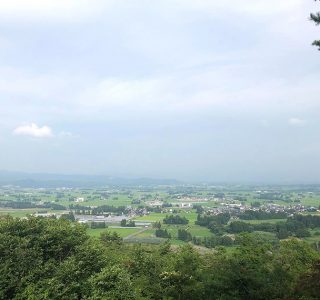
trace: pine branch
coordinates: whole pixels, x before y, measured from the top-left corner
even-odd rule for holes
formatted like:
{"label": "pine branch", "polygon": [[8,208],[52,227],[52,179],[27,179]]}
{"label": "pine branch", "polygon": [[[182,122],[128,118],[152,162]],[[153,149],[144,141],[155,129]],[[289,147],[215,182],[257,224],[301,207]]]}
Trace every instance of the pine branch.
{"label": "pine branch", "polygon": [[320,40],[317,40],[313,42],[312,45],[315,46],[319,47],[318,51],[319,50],[320,52]]}
{"label": "pine branch", "polygon": [[[316,23],[314,24],[316,25],[320,25],[320,12],[318,12],[314,14],[312,12],[310,15],[310,20]],[[320,40],[316,40],[311,44],[314,46],[318,47],[319,52],[320,50]],[[317,1],[315,2],[320,1],[320,0],[314,0]]]}
{"label": "pine branch", "polygon": [[315,25],[320,25],[320,12],[319,12],[315,14],[311,13],[310,16],[311,21],[315,22],[317,24]]}

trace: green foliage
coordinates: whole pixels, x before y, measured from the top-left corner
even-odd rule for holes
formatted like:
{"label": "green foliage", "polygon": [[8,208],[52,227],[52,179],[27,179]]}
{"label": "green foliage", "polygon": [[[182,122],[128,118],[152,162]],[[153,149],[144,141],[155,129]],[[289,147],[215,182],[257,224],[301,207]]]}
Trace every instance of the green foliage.
{"label": "green foliage", "polygon": [[161,285],[164,296],[162,299],[206,299],[204,293],[204,287],[201,279],[202,279],[201,269],[198,268],[201,264],[201,259],[198,253],[197,253],[188,245],[181,248],[179,252],[176,254],[175,259],[172,265],[172,269],[161,273],[160,275],[161,281]]}
{"label": "green foliage", "polygon": [[120,224],[121,224],[122,227],[135,227],[135,222],[131,220],[127,221],[126,219],[122,219]]}
{"label": "green foliage", "polygon": [[119,234],[115,232],[105,231],[106,232],[101,233],[100,238],[101,241],[105,243],[112,243],[121,244],[123,240],[119,235]]}
{"label": "green foliage", "polygon": [[[320,25],[320,12],[316,12],[318,13],[311,13],[310,16],[310,20],[316,24],[314,25]],[[320,49],[320,40],[315,40],[312,44],[312,45],[319,47],[319,51]],[[318,0],[314,0],[316,1]]]}
{"label": "green foliage", "polygon": [[314,46],[318,47],[320,51],[320,40],[316,40],[311,44]]}
{"label": "green foliage", "polygon": [[156,237],[165,238],[171,238],[171,234],[169,233],[168,232],[166,229],[157,229],[155,232]]}
{"label": "green foliage", "polygon": [[314,228],[320,226],[320,216],[311,216],[295,215],[294,217],[288,218],[286,222],[278,222],[274,224],[268,223],[253,224],[247,223],[240,221],[235,221],[231,222],[227,228],[228,232],[233,233],[260,231],[275,233],[279,239],[285,239],[290,236],[294,236],[299,238],[310,237],[310,233],[308,228]]}
{"label": "green foliage", "polygon": [[99,273],[95,275],[90,278],[90,282],[92,287],[93,293],[87,300],[105,300],[109,299],[116,300],[129,299],[127,300],[133,299],[132,300],[136,299],[136,295],[134,289],[129,273],[120,266],[116,265],[104,268]]}
{"label": "green foliage", "polygon": [[[208,266],[212,272],[209,276],[207,286],[211,288],[206,292],[214,299],[279,299],[287,299],[291,297],[299,274],[303,273],[302,269],[307,270],[314,258],[315,252],[305,243],[298,241],[290,241],[282,243],[279,249],[273,247],[269,244],[262,243],[258,243],[250,235],[246,234],[239,239],[240,245],[230,256],[223,252],[216,255],[212,260],[208,262]],[[217,291],[224,296],[220,298],[214,296]]]}
{"label": "green foliage", "polygon": [[320,12],[316,12],[318,13],[311,13],[310,16],[311,21],[315,22],[316,25],[320,25]]}
{"label": "green foliage", "polygon": [[194,237],[192,238],[192,242],[196,245],[204,246],[205,247],[210,248],[214,248],[218,246],[231,246],[234,244],[234,240],[229,236],[225,235],[221,236],[215,236],[213,235],[209,237],[204,237],[202,238],[198,237]]}
{"label": "green foliage", "polygon": [[292,219],[305,225],[305,227],[309,228],[313,228],[320,227],[320,216],[316,215],[306,215],[296,214]]}
{"label": "green foliage", "polygon": [[54,203],[52,203],[51,206],[52,209],[55,210],[66,210],[68,209],[64,206],[60,204]]}
{"label": "green foliage", "polygon": [[309,271],[301,277],[298,283],[296,290],[296,295],[298,295],[298,299],[314,300],[319,299],[320,291],[320,261],[316,261],[312,266],[311,270]]}
{"label": "green foliage", "polygon": [[179,229],[178,232],[178,239],[183,241],[187,241],[187,242],[192,240],[192,236],[190,232],[185,229]]}
{"label": "green foliage", "polygon": [[105,222],[96,222],[92,221],[90,224],[90,228],[94,229],[101,228],[107,228],[107,226]]}
{"label": "green foliage", "polygon": [[253,225],[251,224],[239,221],[233,221],[235,222],[231,222],[229,226],[229,232],[234,233],[248,232],[252,232],[254,229]]}
{"label": "green foliage", "polygon": [[73,213],[71,212],[67,213],[69,214],[62,214],[60,218],[66,220],[72,221],[73,222],[75,221],[75,217]]}
{"label": "green foliage", "polygon": [[200,205],[193,205],[193,209],[196,209],[196,213],[199,214],[205,213],[204,212],[204,208]]}
{"label": "green foliage", "polygon": [[45,274],[37,281],[30,284],[26,291],[31,294],[36,299],[78,299],[85,295],[89,295],[93,288],[90,284],[89,280],[92,275],[100,272],[101,268],[106,265],[106,259],[104,255],[104,250],[97,244],[93,243],[91,241],[83,244],[77,248],[75,253],[67,258],[59,264],[52,265],[53,273],[49,275]]}
{"label": "green foliage", "polygon": [[189,221],[186,217],[182,216],[184,217],[177,215],[172,215],[168,216],[168,215],[163,219],[163,223],[166,224],[188,224],[189,222]]}
{"label": "green foliage", "polygon": [[160,229],[161,227],[161,222],[154,222],[152,225],[153,228]]}
{"label": "green foliage", "polygon": [[229,222],[230,218],[230,214],[228,213],[220,213],[222,214],[214,215],[208,215],[206,214],[202,215],[198,214],[196,223],[195,224],[202,226],[207,226],[205,227],[211,228],[214,226],[218,226],[225,225]]}
{"label": "green foliage", "polygon": [[[286,219],[287,217],[287,213],[283,212],[278,212],[274,211],[268,212],[261,210],[255,211],[251,210],[247,210],[239,216],[240,219],[245,220],[259,220],[278,219]],[[258,202],[259,204],[261,203],[259,202]]]}
{"label": "green foliage", "polygon": [[0,281],[0,299],[13,299],[22,292],[23,294],[26,287],[33,289],[33,284],[46,276],[51,276],[54,271],[56,266],[67,259],[71,256],[76,254],[78,247],[83,244],[88,240],[84,227],[76,224],[71,227],[70,221],[40,218],[32,218],[25,220],[13,219],[8,217],[0,221],[0,272],[2,275]]}
{"label": "green foliage", "polygon": [[[282,299],[317,299],[319,292],[319,267],[320,255],[309,245],[297,239],[287,240],[273,245],[263,236],[259,237],[254,233],[239,235],[231,253],[218,248],[213,254],[201,255],[190,245],[173,249],[168,241],[160,246],[129,245],[122,243],[120,237],[107,231],[102,234],[100,240],[87,237],[85,226],[62,219],[33,218],[22,220],[6,217],[0,219],[0,299],[56,300],[83,299],[91,300],[162,299],[214,300],[231,299],[237,300]],[[226,243],[230,243],[230,236],[219,236],[218,239],[226,239]],[[189,232],[184,230],[183,235]]]}

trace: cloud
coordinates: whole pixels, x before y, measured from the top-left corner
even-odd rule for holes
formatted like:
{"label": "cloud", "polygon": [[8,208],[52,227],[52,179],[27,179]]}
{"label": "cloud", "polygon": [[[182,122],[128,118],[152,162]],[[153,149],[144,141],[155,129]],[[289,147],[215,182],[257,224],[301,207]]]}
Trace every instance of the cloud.
{"label": "cloud", "polygon": [[[168,76],[156,76],[145,78],[126,79],[116,78],[106,78],[89,85],[83,89],[79,89],[78,96],[73,99],[76,110],[71,110],[75,114],[80,113],[85,118],[92,115],[96,119],[100,116],[115,119],[127,119],[141,117],[161,118],[166,115],[176,116],[187,115],[217,114],[224,116],[237,115],[256,117],[266,120],[276,112],[289,113],[294,116],[299,113],[307,113],[316,110],[320,107],[316,97],[318,89],[315,80],[315,74],[301,80],[285,80],[277,77],[269,79],[264,77],[262,72],[258,72],[250,67],[242,65],[236,66],[228,65],[210,70],[199,70],[192,72],[177,72]],[[301,119],[292,117],[288,122],[294,126],[302,125],[306,122]],[[304,99],[307,91],[312,95],[308,99]],[[253,82],[252,78],[255,74],[257,78]],[[271,71],[265,66],[266,71]]]}
{"label": "cloud", "polygon": [[264,15],[277,13],[287,11],[301,6],[303,2],[302,0],[283,0],[280,2],[277,0],[271,0],[267,1],[263,0],[235,0],[230,2],[206,0],[177,0],[174,2],[180,3],[181,6],[189,7],[193,9],[205,11],[208,13],[212,13],[217,14],[222,10],[227,11],[252,14],[257,15]]}
{"label": "cloud", "polygon": [[289,125],[294,126],[301,126],[305,125],[306,121],[302,119],[294,117],[292,119],[291,117],[288,121]]}
{"label": "cloud", "polygon": [[21,97],[26,95],[31,96],[34,98],[40,98],[42,99],[47,98],[53,94],[57,90],[62,90],[66,88],[66,84],[64,80],[60,75],[36,74],[32,72],[16,68],[4,67],[0,66],[0,92]]}
{"label": "cloud", "polygon": [[[286,112],[287,116],[307,115],[309,111],[315,112],[319,105],[316,96],[318,92],[318,74],[305,63],[311,55],[304,55],[303,49],[316,53],[309,45],[312,38],[307,37],[307,41],[303,40],[307,34],[299,34],[289,26],[284,29],[278,23],[259,19],[259,28],[255,27],[246,14],[240,16],[243,31],[235,31],[234,24],[229,20],[230,14],[220,14],[221,9],[231,13],[249,11],[253,15],[258,13],[275,15],[278,10],[291,17],[291,10],[298,10],[302,0],[283,0],[279,5],[277,0],[264,1],[260,0],[236,0],[232,2],[177,0],[172,1],[172,13],[177,14],[176,23],[164,21],[162,12],[166,12],[170,1],[165,0],[152,9],[149,5],[142,5],[143,1],[133,1],[131,10],[122,10],[130,20],[122,24],[121,19],[117,22],[111,18],[104,18],[103,34],[97,26],[89,27],[88,32],[95,32],[92,39],[86,35],[78,34],[81,38],[77,41],[77,30],[70,32],[75,33],[74,44],[70,42],[70,35],[59,35],[59,46],[66,47],[59,50],[59,55],[46,48],[38,54],[41,58],[41,65],[46,66],[57,59],[55,68],[51,67],[41,71],[38,61],[31,61],[20,69],[0,67],[0,91],[3,101],[0,113],[1,119],[10,116],[10,129],[27,115],[29,120],[37,120],[39,115],[48,117],[43,122],[52,122],[55,118],[75,122],[138,119],[161,119],[167,116],[178,119],[179,117],[210,115],[230,116],[232,112],[236,115],[249,115],[255,118],[268,120],[274,111]],[[65,15],[69,12],[68,7],[79,11],[81,7],[91,6],[87,0],[37,0],[25,1],[24,0],[0,1],[0,12],[23,12],[43,16],[63,10]],[[299,48],[298,63],[293,65],[294,53],[286,59],[287,50],[282,48],[291,39],[284,39],[278,34],[264,35],[272,26],[304,41],[304,48]],[[106,33],[105,28],[115,28],[115,36],[111,35],[106,48],[94,43],[98,37],[102,44]],[[217,44],[224,44],[238,34],[245,40],[228,50],[227,45],[221,49]],[[192,16],[199,16],[208,11],[218,14],[222,18],[189,19],[189,9]],[[295,29],[304,24],[312,31],[313,27],[303,18],[294,23]],[[135,65],[123,60],[124,56],[141,63],[141,69],[137,69]],[[113,16],[125,5],[123,0],[118,0]],[[30,28],[35,31],[30,40],[44,38],[36,29]],[[99,70],[100,60],[112,67]],[[82,45],[93,43],[95,55],[91,55],[92,45],[88,49]],[[97,6],[100,0],[92,0],[92,6]],[[77,68],[70,62],[74,59],[77,63]],[[113,60],[118,70],[113,70]],[[92,68],[92,73],[83,72]],[[102,48],[106,50],[100,58]],[[209,30],[200,34],[205,27]],[[38,47],[37,43],[28,48]],[[51,24],[47,28],[51,34]],[[25,40],[19,36],[18,42]],[[192,10],[193,6],[197,7],[196,12]],[[52,31],[56,37],[59,32]],[[112,1],[104,0],[109,5]],[[159,13],[158,6],[163,7]],[[41,57],[43,51],[47,56]],[[235,36],[228,31],[236,32]],[[92,59],[96,56],[99,62]],[[310,96],[304,99],[307,92]],[[113,53],[120,53],[119,57]],[[23,63],[29,59],[28,55]],[[139,18],[135,15],[139,12]]]}
{"label": "cloud", "polygon": [[73,23],[94,18],[108,15],[111,19],[120,12],[125,15],[128,8],[134,13],[137,9],[139,12],[150,11],[155,8],[158,12],[168,16],[177,18],[184,13],[190,11],[194,14],[195,12],[217,16],[223,14],[228,14],[232,13],[243,14],[254,16],[274,16],[281,13],[300,9],[305,1],[301,0],[271,0],[267,1],[263,0],[236,0],[229,2],[213,0],[165,0],[150,4],[147,2],[138,0],[130,2],[122,0],[27,0],[14,0],[6,1],[0,1],[0,14],[1,20],[8,21],[16,21],[20,22],[29,21],[35,22],[39,21],[46,22],[52,22],[52,21]]}
{"label": "cloud", "polygon": [[60,133],[59,131],[58,137],[65,138],[78,138],[79,136],[79,135],[71,133],[73,132],[65,131],[61,131]]}
{"label": "cloud", "polygon": [[71,21],[73,22],[88,18],[88,17],[95,16],[100,13],[101,9],[112,3],[113,0],[57,0],[11,0],[9,1],[0,1],[0,15],[2,19],[9,20],[30,20],[34,21],[39,20],[48,21],[52,20],[59,21]]}
{"label": "cloud", "polygon": [[36,138],[48,138],[53,136],[53,133],[50,127],[46,126],[39,127],[39,126],[34,123],[29,124],[31,125],[23,125],[16,128],[13,132],[13,134],[18,135],[35,137]]}

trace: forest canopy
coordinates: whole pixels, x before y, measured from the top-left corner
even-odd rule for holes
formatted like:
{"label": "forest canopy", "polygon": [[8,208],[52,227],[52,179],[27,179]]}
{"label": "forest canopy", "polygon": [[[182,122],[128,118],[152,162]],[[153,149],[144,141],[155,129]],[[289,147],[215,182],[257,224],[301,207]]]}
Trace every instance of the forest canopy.
{"label": "forest canopy", "polygon": [[0,299],[115,299],[266,299],[318,299],[320,284],[319,278],[320,258],[319,253],[306,243],[295,239],[281,241],[277,246],[258,240],[248,233],[241,235],[234,250],[230,253],[220,249],[208,254],[201,254],[189,245],[173,249],[168,242],[158,246],[129,245],[122,242],[120,238],[112,234],[105,234],[99,239],[93,239],[87,235],[85,226],[65,220],[42,218],[16,219],[9,217],[2,217],[0,221]]}

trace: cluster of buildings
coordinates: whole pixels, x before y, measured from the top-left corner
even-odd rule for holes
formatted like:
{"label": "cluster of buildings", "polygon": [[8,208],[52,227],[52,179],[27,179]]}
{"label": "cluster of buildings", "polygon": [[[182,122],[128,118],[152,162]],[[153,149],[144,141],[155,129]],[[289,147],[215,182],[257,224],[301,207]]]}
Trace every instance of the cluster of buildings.
{"label": "cluster of buildings", "polygon": [[284,213],[288,213],[288,215],[295,213],[312,212],[320,211],[320,210],[314,207],[307,207],[299,204],[297,205],[291,205],[287,206],[270,203],[271,204],[262,205],[258,207],[252,207],[247,205],[230,203],[220,203],[220,206],[214,207],[207,210],[208,214],[217,215],[223,213],[229,213],[232,215],[238,215],[244,212],[249,210],[254,211],[263,211],[267,213],[279,213],[283,212]]}

